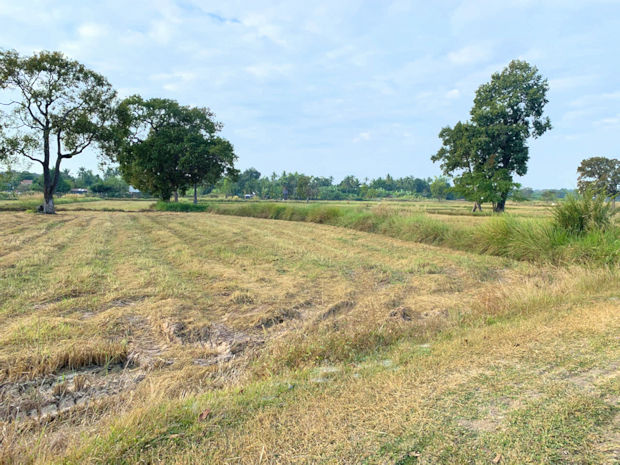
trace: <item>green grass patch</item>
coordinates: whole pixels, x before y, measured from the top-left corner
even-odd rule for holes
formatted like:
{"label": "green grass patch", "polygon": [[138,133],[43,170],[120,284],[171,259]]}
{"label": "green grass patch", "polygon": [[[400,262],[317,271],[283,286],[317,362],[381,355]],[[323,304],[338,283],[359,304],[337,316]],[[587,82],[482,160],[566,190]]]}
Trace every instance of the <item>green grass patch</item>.
{"label": "green grass patch", "polygon": [[195,205],[184,203],[157,204],[156,209],[167,209],[164,211],[206,211],[217,214],[325,224],[385,235],[399,239],[435,245],[471,252],[482,253],[520,260],[558,264],[585,263],[615,264],[620,261],[620,232],[618,228],[610,226],[603,230],[595,229],[583,234],[576,234],[556,224],[548,218],[521,218],[508,215],[496,216],[478,225],[467,225],[449,224],[421,213],[405,214],[394,210],[377,208],[369,210],[354,206],[333,206],[321,204],[298,205],[294,204],[257,202],[237,204],[205,204]]}
{"label": "green grass patch", "polygon": [[158,211],[179,212],[204,212],[208,210],[208,204],[196,204],[185,202],[169,202],[159,201],[154,204],[153,208]]}
{"label": "green grass patch", "polygon": [[[42,198],[34,198],[30,197],[26,199],[6,200],[0,201],[0,211],[24,211],[35,210],[42,204],[43,200]],[[62,198],[55,198],[54,203],[56,206],[69,204],[95,202],[100,201],[100,198],[90,197],[79,198],[71,197]]]}

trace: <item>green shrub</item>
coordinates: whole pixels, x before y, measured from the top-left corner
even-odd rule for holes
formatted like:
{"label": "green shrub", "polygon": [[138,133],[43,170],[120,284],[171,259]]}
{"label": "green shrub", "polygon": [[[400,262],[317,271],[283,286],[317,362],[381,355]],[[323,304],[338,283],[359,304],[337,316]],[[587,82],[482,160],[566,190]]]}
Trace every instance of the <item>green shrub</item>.
{"label": "green shrub", "polygon": [[610,228],[615,210],[611,204],[605,201],[604,195],[598,195],[592,190],[588,189],[582,194],[568,195],[565,200],[558,204],[553,209],[554,225],[571,233],[579,235],[595,231],[604,231]]}
{"label": "green shrub", "polygon": [[182,212],[203,212],[207,211],[209,206],[206,204],[196,204],[184,202],[167,202],[159,201],[154,205],[154,209],[159,211]]}

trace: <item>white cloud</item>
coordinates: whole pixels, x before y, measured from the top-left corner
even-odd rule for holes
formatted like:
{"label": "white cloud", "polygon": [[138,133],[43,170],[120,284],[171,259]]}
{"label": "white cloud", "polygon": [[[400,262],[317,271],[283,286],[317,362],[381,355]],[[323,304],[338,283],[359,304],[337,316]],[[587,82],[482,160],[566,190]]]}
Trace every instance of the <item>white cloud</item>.
{"label": "white cloud", "polygon": [[603,118],[598,120],[594,122],[594,126],[596,126],[606,128],[611,128],[620,127],[620,114],[615,115],[617,116]]}
{"label": "white cloud", "polygon": [[448,60],[455,65],[471,65],[486,61],[491,57],[491,46],[480,44],[475,45],[469,45],[448,54]]}
{"label": "white cloud", "polygon": [[176,80],[189,81],[197,79],[198,75],[194,72],[190,71],[176,71],[178,72],[166,73],[158,73],[150,76],[150,79],[159,81],[164,80],[169,80],[173,79]]}
{"label": "white cloud", "polygon": [[84,23],[78,27],[78,34],[82,39],[89,40],[99,39],[107,34],[107,31],[105,27],[99,24],[90,22],[88,23]]}
{"label": "white cloud", "polygon": [[514,9],[526,7],[534,3],[536,0],[504,0],[500,2],[493,0],[463,0],[453,12],[452,17],[452,23],[458,27],[464,27],[470,23],[487,19],[492,17],[503,11],[510,9]]}
{"label": "white cloud", "polygon": [[292,65],[287,64],[256,63],[256,64],[245,67],[246,71],[257,78],[264,79],[273,77],[278,76],[283,76],[289,74],[292,69]]}
{"label": "white cloud", "polygon": [[272,42],[281,46],[287,46],[288,42],[281,30],[278,26],[274,24],[263,14],[250,13],[241,19],[241,23],[250,29],[254,31],[254,35],[260,38],[266,38],[272,41]]}
{"label": "white cloud", "polygon": [[460,91],[457,89],[453,89],[445,93],[445,98],[450,100],[459,98],[460,96]]}
{"label": "white cloud", "polygon": [[370,132],[360,132],[357,137],[356,136],[353,140],[353,142],[357,143],[363,141],[368,141],[371,139],[371,135]]}
{"label": "white cloud", "polygon": [[589,94],[583,95],[569,102],[569,106],[576,108],[583,108],[592,109],[596,107],[603,108],[608,104],[617,105],[617,100],[620,100],[620,91],[615,91],[613,92],[605,92],[597,94]]}
{"label": "white cloud", "polygon": [[162,20],[156,20],[151,23],[150,28],[148,33],[148,37],[155,42],[162,45],[168,44],[171,40],[174,34],[175,30],[174,26],[170,22]]}
{"label": "white cloud", "polygon": [[576,88],[583,87],[597,80],[597,75],[588,74],[586,75],[572,75],[550,79],[549,82],[550,91],[557,91],[561,92],[575,89]]}

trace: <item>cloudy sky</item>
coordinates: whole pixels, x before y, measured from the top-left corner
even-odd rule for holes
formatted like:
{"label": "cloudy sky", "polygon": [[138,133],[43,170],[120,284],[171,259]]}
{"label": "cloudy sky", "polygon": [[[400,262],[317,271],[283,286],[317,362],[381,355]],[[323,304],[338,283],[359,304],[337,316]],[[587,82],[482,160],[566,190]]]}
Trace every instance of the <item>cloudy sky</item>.
{"label": "cloudy sky", "polygon": [[[28,54],[41,49],[62,51],[108,77],[122,96],[138,93],[146,97],[168,97],[185,104],[210,107],[225,125],[223,133],[235,146],[241,168],[255,167],[264,174],[286,170],[340,178],[352,173],[361,179],[384,175],[425,177],[439,175],[439,168],[428,159],[440,146],[437,134],[442,127],[467,118],[476,88],[516,57],[536,65],[550,83],[548,110],[554,129],[531,143],[529,173],[519,181],[534,188],[574,187],[580,159],[593,155],[620,157],[620,0],[598,1],[545,0],[379,1],[204,1],[64,1],[0,0],[0,46]],[[79,166],[98,167],[95,154],[69,160],[66,167],[75,171]]]}

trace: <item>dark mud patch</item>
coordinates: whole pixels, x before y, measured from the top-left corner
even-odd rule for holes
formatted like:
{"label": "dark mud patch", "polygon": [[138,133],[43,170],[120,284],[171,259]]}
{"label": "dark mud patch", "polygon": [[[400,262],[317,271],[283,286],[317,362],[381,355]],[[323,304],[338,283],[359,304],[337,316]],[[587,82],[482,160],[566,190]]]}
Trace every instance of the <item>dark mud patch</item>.
{"label": "dark mud patch", "polygon": [[334,317],[341,314],[346,311],[353,309],[356,303],[351,300],[345,300],[340,302],[339,302],[328,308],[328,310],[321,315],[320,319],[323,320]]}
{"label": "dark mud patch", "polygon": [[282,324],[287,321],[301,318],[301,314],[298,310],[294,308],[288,309],[282,309],[278,310],[271,315],[261,318],[257,324],[255,325],[256,329],[268,329],[278,325]]}
{"label": "dark mud patch", "polygon": [[209,348],[220,354],[225,354],[236,355],[245,350],[248,346],[258,342],[249,337],[246,333],[232,329],[224,325],[220,324],[199,325],[195,326],[185,322],[176,322],[166,321],[161,324],[160,330],[170,343],[171,342],[183,345],[195,345]]}
{"label": "dark mud patch", "polygon": [[389,314],[390,317],[397,320],[407,321],[411,321],[413,318],[419,316],[409,307],[405,306],[401,306],[392,310]]}
{"label": "dark mud patch", "polygon": [[116,364],[105,366],[90,367],[32,380],[6,383],[0,385],[0,421],[18,421],[28,419],[49,419],[69,411],[77,406],[85,406],[94,401],[107,398],[132,389],[144,378],[144,373],[124,364]]}

